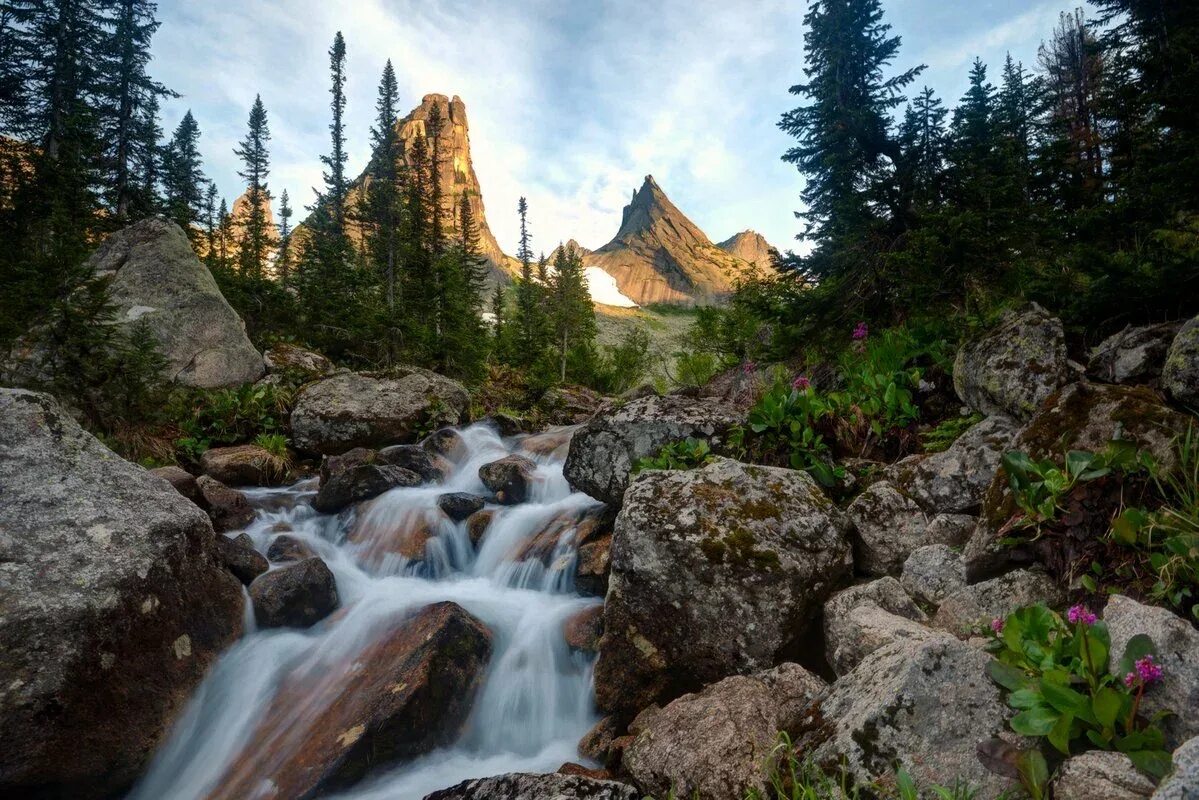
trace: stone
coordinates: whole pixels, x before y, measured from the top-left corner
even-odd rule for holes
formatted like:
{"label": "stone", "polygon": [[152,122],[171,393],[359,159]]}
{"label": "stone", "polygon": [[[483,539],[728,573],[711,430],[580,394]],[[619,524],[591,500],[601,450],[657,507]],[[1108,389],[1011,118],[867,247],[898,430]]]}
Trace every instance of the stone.
{"label": "stone", "polygon": [[[826,655],[829,664],[837,675],[845,674],[868,653],[883,643],[883,637],[877,635],[869,642],[859,640],[863,633],[863,624],[876,630],[883,618],[874,621],[852,617],[851,612],[861,607],[879,610],[920,627],[927,623],[927,616],[905,592],[894,577],[885,577],[870,582],[850,587],[835,594],[824,605],[824,635]],[[906,629],[902,622],[894,622],[898,627]]]}
{"label": "stone", "polygon": [[447,427],[439,429],[421,441],[421,446],[432,454],[445,458],[452,462],[456,462],[466,453],[466,444],[462,437],[455,429]]}
{"label": "stone", "polygon": [[122,795],[137,777],[219,654],[241,635],[243,592],[237,580],[221,565],[209,517],[166,482],[117,456],[87,432],[50,395],[0,388],[0,731],[0,797],[96,798]]}
{"label": "stone", "polygon": [[456,425],[466,420],[469,412],[469,394],[460,384],[430,371],[411,367],[396,367],[385,373],[341,373],[322,379],[303,388],[296,397],[291,416],[293,445],[299,450],[326,455],[340,454],[355,447],[376,447],[416,441],[421,431],[431,426]]}
{"label": "stone", "polygon": [[546,415],[547,421],[555,425],[575,425],[583,423],[590,419],[603,406],[603,397],[598,392],[582,386],[563,385],[549,388],[537,402],[536,407]]}
{"label": "stone", "polygon": [[1177,322],[1138,327],[1128,327],[1104,340],[1091,351],[1087,366],[1087,374],[1097,380],[1108,383],[1158,385],[1169,348],[1180,328]]}
{"label": "stone", "polygon": [[315,555],[309,546],[299,538],[286,534],[281,534],[274,537],[266,552],[266,557],[270,562],[281,563],[304,560]]}
{"label": "stone", "polygon": [[1199,800],[1199,736],[1188,740],[1173,752],[1173,770],[1159,785],[1152,796],[1152,800]]}
{"label": "stone", "polygon": [[620,752],[613,752],[613,744],[619,739],[632,737],[625,737],[625,727],[616,716],[610,715],[602,718],[581,738],[578,744],[579,755],[608,766],[614,765],[619,759]]}
{"label": "stone", "polygon": [[730,676],[696,693],[679,697],[663,708],[653,706],[641,713],[629,728],[636,738],[624,749],[622,766],[643,791],[657,796],[700,797],[710,800],[742,800],[750,789],[765,793],[767,788],[765,771],[776,745],[779,731],[793,728],[808,705],[827,693],[826,682],[796,664],[789,663],[751,676]]}
{"label": "stone", "polygon": [[452,787],[426,795],[424,800],[641,800],[642,795],[635,787],[613,781],[595,779],[579,775],[518,773],[513,773],[492,777],[466,780]]}
{"label": "stone", "polygon": [[349,450],[342,454],[322,457],[318,473],[321,485],[326,483],[336,476],[354,467],[366,464],[374,464],[379,462],[379,452],[371,448],[360,447]]}
{"label": "stone", "polygon": [[868,575],[898,574],[909,555],[918,548],[930,544],[961,545],[967,541],[975,528],[976,518],[960,514],[938,514],[929,516],[918,503],[902,494],[885,480],[868,486],[848,507],[847,512],[855,531],[855,565],[859,572]]}
{"label": "stone", "polygon": [[1005,617],[1019,608],[1039,603],[1053,607],[1060,606],[1066,599],[1065,586],[1042,572],[1023,568],[980,583],[967,586],[945,597],[940,604],[932,622],[932,626],[960,637],[970,636],[975,631],[987,629],[992,619]]}
{"label": "stone", "polygon": [[482,510],[474,513],[467,520],[467,529],[468,535],[473,545],[477,548],[482,540],[489,526],[495,515],[495,510]]}
{"label": "stone", "polygon": [[809,706],[796,728],[796,749],[820,763],[843,763],[851,780],[865,784],[877,781],[892,788],[896,766],[902,766],[920,787],[936,784],[951,786],[960,778],[978,792],[978,797],[995,797],[1014,787],[1014,780],[989,772],[978,758],[977,745],[998,736],[1019,745],[1021,741],[1007,729],[1011,713],[997,685],[987,676],[988,653],[943,633],[926,638],[898,641],[870,653],[856,668],[833,684],[826,696]]}
{"label": "stone", "polygon": [[563,636],[568,645],[574,649],[586,652],[596,652],[602,631],[603,609],[602,604],[587,607],[574,614],[563,623]]}
{"label": "stone", "polygon": [[325,618],[339,606],[339,600],[335,577],[323,560],[317,557],[310,557],[263,574],[250,585],[250,594],[256,620],[260,628],[285,627],[307,628]]}
{"label": "stone", "polygon": [[289,673],[249,739],[255,746],[246,748],[207,797],[211,800],[238,800],[258,796],[262,786],[271,785],[277,798],[323,797],[362,778],[369,770],[406,760],[454,742],[462,730],[492,651],[492,637],[482,623],[453,602],[440,602],[390,620],[370,636],[359,650],[309,660]]}
{"label": "stone", "polygon": [[394,488],[418,486],[423,482],[419,475],[407,469],[384,464],[370,463],[349,468],[335,475],[327,482],[323,483],[311,503],[314,509],[322,513],[337,513],[349,506],[375,497]]}
{"label": "stone", "polygon": [[633,712],[654,702],[664,702],[727,676],[769,668],[804,635],[821,604],[850,576],[852,561],[843,518],[807,473],[718,459],[701,468],[687,471],[644,471],[633,480],[615,524],[600,653],[595,670],[596,703],[606,712]]}
{"label": "stone", "polygon": [[232,486],[277,486],[288,482],[290,475],[287,459],[276,456],[254,443],[236,446],[211,448],[202,454],[199,468],[206,475],[224,484]]}
{"label": "stone", "polygon": [[518,455],[510,455],[496,461],[481,466],[478,471],[480,480],[495,496],[497,502],[504,504],[517,504],[523,502],[528,498],[536,469],[536,464],[528,458]]}
{"label": "stone", "polygon": [[1162,373],[1161,385],[1175,402],[1194,409],[1199,407],[1199,315],[1184,324],[1170,345]]}
{"label": "stone", "polygon": [[744,421],[743,415],[720,401],[709,398],[691,398],[673,396],[646,397],[599,414],[573,434],[564,468],[564,474],[571,486],[613,506],[620,505],[633,468],[640,459],[656,455],[664,445],[689,437],[700,438],[717,445],[732,426]]}
{"label": "stone", "polygon": [[149,470],[148,474],[167,481],[176,491],[197,505],[203,507],[204,501],[196,481],[196,477],[180,467],[176,466],[165,466]]}
{"label": "stone", "polygon": [[485,502],[484,497],[464,492],[445,493],[438,497],[438,506],[452,521],[459,522],[468,518],[483,509]]}
{"label": "stone", "polygon": [[1154,782],[1136,770],[1130,758],[1122,753],[1094,750],[1074,755],[1061,764],[1052,783],[1054,800],[1147,800],[1154,793]]}
{"label": "stone", "polygon": [[1128,642],[1136,634],[1147,634],[1157,648],[1155,660],[1163,669],[1162,681],[1146,690],[1139,710],[1149,717],[1160,711],[1173,712],[1159,723],[1166,736],[1167,748],[1175,748],[1199,733],[1199,668],[1199,631],[1186,620],[1166,609],[1144,605],[1122,595],[1113,595],[1104,610],[1103,617],[1111,635],[1110,670],[1116,672]]}
{"label": "stone", "polygon": [[958,352],[953,371],[955,391],[966,405],[984,414],[1001,414],[1024,420],[1030,419],[1044,401],[1064,383],[1069,375],[1064,333],[1061,321],[1034,303],[1022,310],[1005,312],[998,325],[978,339],[963,345]]}
{"label": "stone", "polygon": [[967,586],[965,561],[960,553],[943,544],[933,544],[916,549],[904,563],[900,580],[905,591],[919,603],[935,609],[948,596]]}
{"label": "stone", "polygon": [[203,388],[230,387],[254,382],[264,374],[264,361],[248,339],[244,323],[224,298],[210,272],[195,255],[183,230],[173,222],[152,216],[110,235],[89,259],[88,266],[98,276],[111,277],[110,294],[118,322],[124,326],[140,320],[146,324],[166,361],[163,377],[185,385]]}
{"label": "stone", "polygon": [[222,562],[243,584],[248,586],[260,575],[269,569],[269,564],[266,558],[256,551],[248,534],[242,533],[234,539],[220,534],[216,537],[217,553]]}
{"label": "stone", "polygon": [[442,482],[450,467],[449,461],[432,453],[419,445],[411,444],[387,446],[378,452],[378,460],[384,463],[410,470],[420,475],[424,482]]}
{"label": "stone", "polygon": [[250,524],[255,519],[255,511],[242,492],[230,488],[207,475],[202,475],[195,480],[203,501],[203,506],[207,511],[216,532],[221,533],[241,529]]}
{"label": "stone", "polygon": [[583,594],[602,597],[607,594],[611,562],[612,535],[608,534],[592,541],[580,544],[576,552],[575,589]]}
{"label": "stone", "polygon": [[277,342],[267,349],[263,355],[265,366],[268,373],[282,375],[306,381],[325,376],[335,371],[335,366],[328,358],[322,355],[285,342]]}

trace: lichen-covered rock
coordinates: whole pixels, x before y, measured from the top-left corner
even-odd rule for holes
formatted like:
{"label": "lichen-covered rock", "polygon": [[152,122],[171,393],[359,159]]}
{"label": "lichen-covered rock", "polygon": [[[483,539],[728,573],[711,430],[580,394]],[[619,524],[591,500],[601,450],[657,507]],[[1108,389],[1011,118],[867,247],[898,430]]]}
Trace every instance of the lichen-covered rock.
{"label": "lichen-covered rock", "polygon": [[418,486],[423,482],[418,474],[410,470],[385,464],[367,463],[346,469],[334,475],[329,481],[322,483],[318,492],[311,502],[313,508],[322,513],[337,513],[352,504],[370,499],[394,488]]}
{"label": "lichen-covered rock", "polygon": [[614,506],[620,505],[633,468],[640,459],[655,455],[664,445],[690,437],[719,442],[731,427],[743,421],[744,414],[719,401],[708,398],[689,398],[673,395],[644,397],[597,415],[573,434],[563,472],[574,488]]}
{"label": "lichen-covered rock", "polygon": [[289,477],[286,461],[274,455],[255,443],[235,446],[212,448],[204,452],[200,461],[201,472],[228,486],[271,486],[285,484]]}
{"label": "lichen-covered rock", "polygon": [[942,600],[933,619],[933,626],[962,637],[968,636],[977,629],[985,629],[993,619],[1005,617],[1019,608],[1037,603],[1043,603],[1051,607],[1059,605],[1065,600],[1065,587],[1044,573],[1033,570],[1016,570],[993,579],[967,586],[949,595]]}
{"label": "lichen-covered rock", "polygon": [[1017,424],[1006,416],[994,415],[984,419],[969,428],[942,453],[910,456],[885,469],[883,474],[903,495],[912,499],[928,513],[964,514],[976,513],[985,492],[1018,430]]}
{"label": "lichen-covered rock", "polygon": [[819,607],[850,574],[852,559],[841,515],[806,473],[718,459],[702,468],[688,471],[647,471],[638,475],[626,491],[625,504],[616,522],[611,554],[611,573],[605,606],[604,633],[595,672],[597,703],[606,711],[633,712],[655,702],[664,702],[727,676],[767,668],[806,631]]}
{"label": "lichen-covered rock", "polygon": [[293,444],[298,450],[329,455],[341,453],[355,447],[378,447],[415,441],[421,431],[433,426],[459,424],[467,418],[469,407],[469,394],[459,383],[427,370],[399,366],[385,373],[340,373],[311,384],[303,389],[296,398],[291,417]]}
{"label": "lichen-covered rock", "polygon": [[563,624],[563,636],[568,645],[574,649],[589,652],[597,652],[599,639],[602,633],[603,604],[597,604],[583,609],[569,617]]}
{"label": "lichen-covered rock", "polygon": [[196,481],[196,477],[180,467],[171,465],[152,469],[147,474],[166,480],[179,494],[190,500],[198,506],[204,508],[204,500]]}
{"label": "lichen-covered rock", "polygon": [[1087,366],[1087,374],[1100,381],[1108,383],[1158,385],[1168,350],[1180,327],[1177,323],[1164,323],[1156,325],[1137,327],[1129,327],[1107,338],[1092,350]]}
{"label": "lichen-covered rock", "polygon": [[1162,373],[1162,386],[1177,403],[1194,408],[1199,408],[1199,315],[1184,324],[1170,346]]}
{"label": "lichen-covered rock", "polygon": [[819,763],[844,764],[852,780],[860,783],[893,782],[897,763],[910,773],[918,785],[953,785],[959,778],[978,791],[978,797],[994,797],[1013,787],[1013,780],[989,772],[977,758],[978,744],[997,736],[1013,738],[1007,727],[1011,713],[998,686],[987,677],[989,654],[947,635],[935,633],[931,638],[896,642],[871,653],[851,672],[838,680],[824,698],[811,705],[799,723],[795,739],[798,749]]}
{"label": "lichen-covered rock", "polygon": [[0,732],[0,796],[93,798],[119,795],[134,780],[218,654],[241,634],[243,601],[240,584],[219,562],[213,528],[203,512],[164,481],[117,456],[84,430],[49,395],[0,388]]}
{"label": "lichen-covered rock", "polygon": [[[835,594],[824,604],[824,633],[826,656],[830,666],[838,676],[849,672],[867,654],[896,638],[908,638],[921,633],[928,620],[925,614],[905,592],[894,577],[885,577],[870,582],[850,587]],[[886,616],[870,615],[870,611],[879,611]],[[857,609],[866,609],[863,614],[853,615]]]}
{"label": "lichen-covered rock", "polygon": [[1184,619],[1166,609],[1144,605],[1124,596],[1115,595],[1109,601],[1103,613],[1111,638],[1111,670],[1116,671],[1128,641],[1137,634],[1147,634],[1156,647],[1156,662],[1163,667],[1163,680],[1146,691],[1141,703],[1141,711],[1149,716],[1161,711],[1171,711],[1171,715],[1161,721],[1160,726],[1166,735],[1167,747],[1177,747],[1185,740],[1199,735],[1199,654],[1199,631]]}
{"label": "lichen-covered rock", "polygon": [[855,564],[858,571],[867,575],[898,574],[908,556],[916,549],[931,544],[962,545],[968,540],[975,527],[975,517],[961,514],[928,514],[913,500],[907,497],[886,481],[880,481],[871,485],[850,504],[847,513],[854,526]]}
{"label": "lichen-covered rock", "polygon": [[464,492],[454,492],[440,495],[437,502],[439,507],[451,520],[458,522],[466,519],[483,509],[485,502],[484,497]]}
{"label": "lichen-covered rock", "polygon": [[1121,753],[1094,750],[1070,757],[1059,768],[1052,784],[1054,800],[1147,800],[1154,791],[1154,782],[1138,771],[1129,757]]}
{"label": "lichen-covered rock", "polygon": [[325,618],[339,606],[339,600],[335,577],[323,560],[317,557],[310,557],[261,575],[250,585],[250,594],[257,623],[261,627],[287,627],[306,628]]}
{"label": "lichen-covered rock", "polygon": [[248,586],[260,575],[269,569],[268,560],[254,549],[253,543],[248,534],[243,533],[234,538],[221,535],[216,536],[217,553],[222,562],[243,584]]}
{"label": "lichen-covered rock", "polygon": [[1069,372],[1062,322],[1034,303],[1022,310],[1006,312],[996,327],[978,339],[961,346],[953,369],[955,390],[965,404],[983,414],[1002,414],[1024,420],[1031,418],[1043,401],[1065,383]]}
{"label": "lichen-covered rock", "polygon": [[1184,743],[1173,752],[1173,771],[1161,782],[1152,796],[1152,800],[1199,800],[1199,737],[1194,737]]}
{"label": "lichen-covered rock", "polygon": [[255,516],[255,512],[243,493],[227,486],[217,480],[206,475],[201,475],[195,480],[202,499],[201,505],[207,512],[217,533],[241,529],[250,524]]}
{"label": "lichen-covered rock", "polygon": [[900,581],[906,592],[919,603],[935,608],[948,596],[967,586],[965,561],[960,553],[943,544],[936,544],[919,548],[912,553],[904,563]]}
{"label": "lichen-covered rock", "polygon": [[635,787],[609,780],[599,780],[579,775],[514,773],[492,777],[466,780],[450,788],[434,792],[426,796],[423,800],[639,800],[642,796]]}
{"label": "lichen-covered rock", "polygon": [[622,766],[643,791],[664,798],[673,790],[676,797],[687,798],[696,795],[707,800],[742,800],[750,788],[766,791],[766,763],[777,742],[778,731],[793,728],[804,709],[828,690],[824,681],[796,664],[787,663],[773,669],[750,676],[731,676],[696,693],[681,696],[662,708],[652,706],[638,716],[629,729],[636,736],[624,750]]}
{"label": "lichen-covered rock", "polygon": [[504,504],[517,504],[525,501],[528,497],[533,483],[536,464],[526,457],[514,454],[481,466],[478,471],[481,482],[494,494],[497,501]]}
{"label": "lichen-covered rock", "polygon": [[264,352],[263,357],[267,372],[307,380],[318,378],[334,372],[335,368],[332,362],[325,356],[288,343],[277,342]]}

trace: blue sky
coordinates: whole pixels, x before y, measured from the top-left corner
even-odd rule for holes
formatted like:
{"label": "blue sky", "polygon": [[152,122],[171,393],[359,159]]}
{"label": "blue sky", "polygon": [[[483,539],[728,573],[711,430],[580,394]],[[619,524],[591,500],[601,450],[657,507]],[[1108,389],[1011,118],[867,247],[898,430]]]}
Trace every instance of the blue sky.
{"label": "blue sky", "polygon": [[[310,202],[321,173],[318,157],[328,149],[327,51],[335,31],[342,30],[348,48],[347,121],[352,173],[364,167],[378,77],[388,57],[398,74],[402,109],[410,109],[427,93],[459,94],[467,105],[473,154],[491,227],[506,250],[515,250],[517,197],[528,196],[535,248],[549,250],[559,241],[572,237],[594,249],[617,232],[622,207],[646,173],[652,173],[673,201],[716,241],[753,227],[782,249],[795,246],[801,177],[779,158],[791,141],[775,127],[780,113],[795,105],[787,87],[802,80],[803,2],[778,0],[303,0],[161,0],[152,74],[183,96],[164,103],[164,127],[170,132],[188,107],[199,121],[206,169],[230,203],[242,190],[232,149],[243,134],[253,95],[262,93],[273,136],[271,190],[288,189],[295,207]],[[976,55],[990,63],[995,78],[1006,51],[1030,66],[1060,13],[1078,4],[1065,0],[883,0],[887,20],[904,40],[897,67],[928,64],[922,79],[951,104],[965,90],[967,70]]]}

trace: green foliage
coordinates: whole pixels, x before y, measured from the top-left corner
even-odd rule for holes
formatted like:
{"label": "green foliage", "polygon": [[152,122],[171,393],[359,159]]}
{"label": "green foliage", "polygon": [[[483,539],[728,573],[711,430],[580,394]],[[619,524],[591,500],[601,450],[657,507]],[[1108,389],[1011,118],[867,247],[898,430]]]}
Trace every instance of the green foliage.
{"label": "green foliage", "polygon": [[631,329],[617,345],[605,347],[599,358],[592,377],[588,382],[591,387],[603,393],[619,395],[639,385],[649,370],[651,359],[649,350],[650,340],[648,332],[640,329]]}
{"label": "green foliage", "polygon": [[1041,604],[1017,610],[1005,619],[988,647],[997,659],[988,666],[991,679],[1008,691],[1008,704],[1019,712],[1009,722],[1013,731],[1024,736],[1043,737],[1060,753],[1067,756],[1080,745],[1122,752],[1130,757],[1139,770],[1159,779],[1170,769],[1170,756],[1164,749],[1162,732],[1156,725],[1158,716],[1145,721],[1138,712],[1141,696],[1149,688],[1144,680],[1132,680],[1127,686],[1123,677],[1137,674],[1136,662],[1154,653],[1154,645],[1144,634],[1133,637],[1123,652],[1116,675],[1108,672],[1110,639],[1106,625],[1076,606],[1080,618],[1072,625]]}
{"label": "green foliage", "polygon": [[209,447],[255,441],[274,454],[278,454],[280,439],[284,455],[286,451],[285,427],[292,399],[290,391],[268,385],[246,385],[230,389],[178,391],[171,399],[168,413],[183,435],[176,442],[177,449],[186,460],[196,461]]}
{"label": "green foliage", "polygon": [[933,428],[920,434],[923,448],[926,453],[935,453],[945,451],[968,429],[983,419],[982,414],[974,413],[969,415],[954,417],[943,421]]}
{"label": "green foliage", "polygon": [[735,450],[745,449],[756,460],[784,459],[791,468],[805,470],[824,486],[832,486],[844,477],[844,469],[833,462],[832,450],[818,429],[835,414],[834,407],[813,390],[777,386],[761,398],[748,413],[746,426],[734,429],[730,434],[730,446]]}
{"label": "green foliage", "polygon": [[679,386],[688,387],[699,387],[707,384],[721,369],[717,356],[708,352],[683,350],[674,353],[674,370],[673,379]]}
{"label": "green foliage", "polygon": [[664,445],[655,456],[640,459],[634,467],[634,474],[646,470],[688,470],[708,463],[714,459],[709,443],[705,440],[689,437],[685,439]]}

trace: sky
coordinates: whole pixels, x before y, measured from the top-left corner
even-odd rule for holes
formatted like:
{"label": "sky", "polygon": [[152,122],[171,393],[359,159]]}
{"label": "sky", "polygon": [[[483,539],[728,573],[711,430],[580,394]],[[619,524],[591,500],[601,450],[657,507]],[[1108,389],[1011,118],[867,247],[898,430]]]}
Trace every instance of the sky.
{"label": "sky", "polygon": [[[650,173],[678,207],[717,242],[747,228],[756,230],[782,250],[798,247],[801,176],[780,157],[793,141],[776,128],[780,114],[798,104],[787,88],[803,80],[802,0],[172,0],[159,0],[160,28],[154,39],[151,74],[182,96],[163,103],[163,123],[168,135],[189,108],[199,123],[206,171],[230,204],[243,190],[233,149],[244,133],[254,95],[262,95],[272,132],[270,188],[276,196],[286,187],[300,220],[321,179],[320,155],[329,151],[328,49],[338,29],[347,42],[347,139],[352,175],[366,166],[378,79],[388,57],[394,63],[405,113],[429,93],[461,96],[468,111],[472,154],[491,228],[507,253],[516,250],[518,197],[527,196],[535,250],[546,250],[571,237],[594,250],[615,235],[628,197]],[[895,68],[928,65],[909,95],[927,83],[951,106],[965,91],[968,70],[976,55],[989,64],[995,82],[1006,53],[1032,67],[1040,41],[1048,37],[1060,13],[1079,3],[1060,0],[882,0],[886,19],[903,41]]]}

